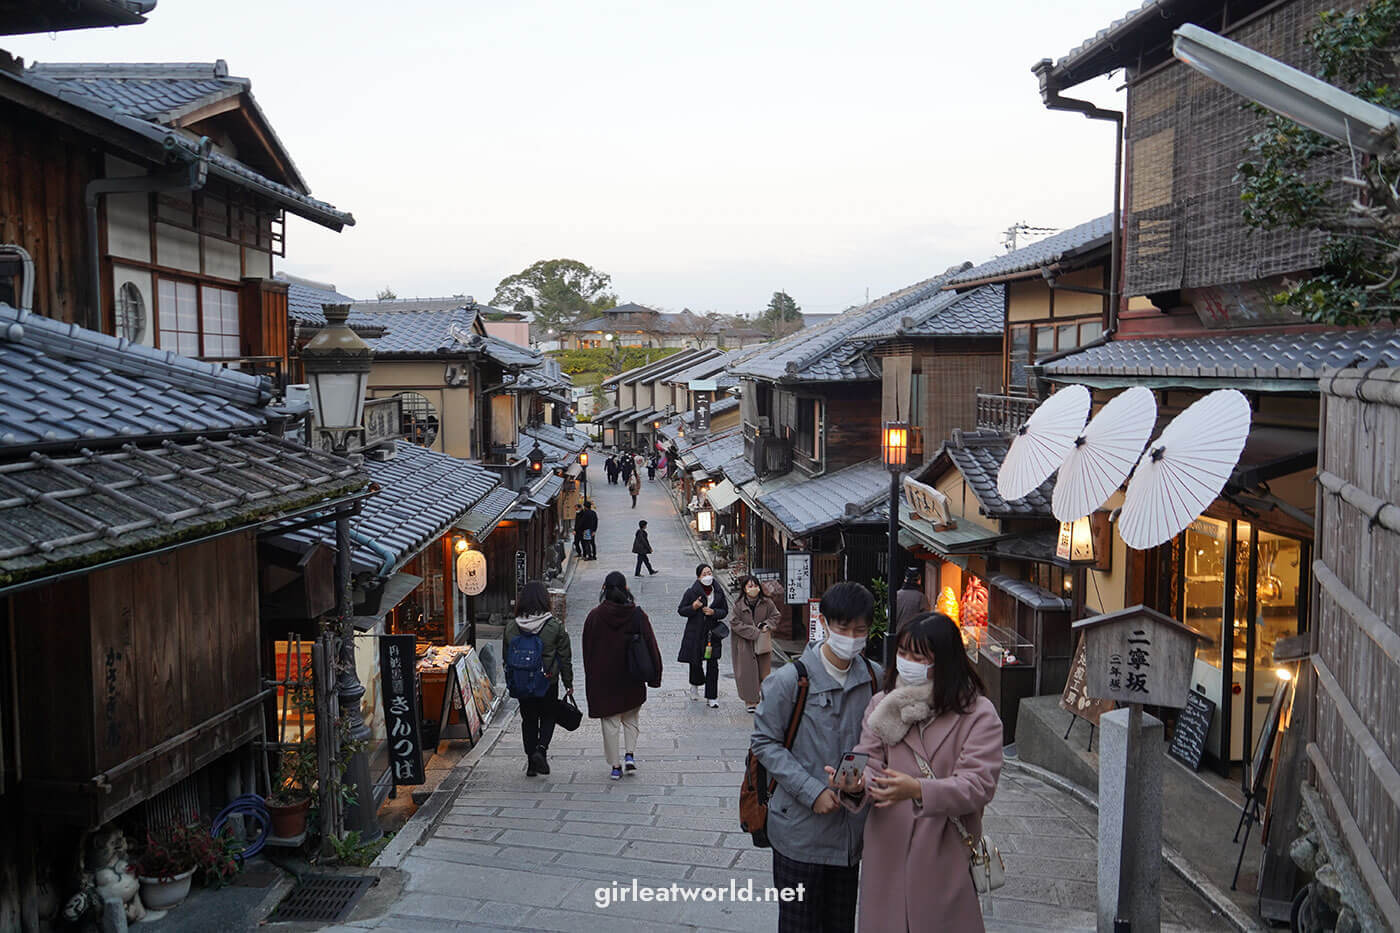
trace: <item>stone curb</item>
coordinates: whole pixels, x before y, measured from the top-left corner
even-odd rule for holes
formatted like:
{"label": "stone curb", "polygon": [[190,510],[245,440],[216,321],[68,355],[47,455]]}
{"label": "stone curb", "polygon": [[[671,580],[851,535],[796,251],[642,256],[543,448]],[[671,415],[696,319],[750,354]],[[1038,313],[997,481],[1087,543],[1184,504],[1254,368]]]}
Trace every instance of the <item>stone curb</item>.
{"label": "stone curb", "polygon": [[457,796],[477,763],[489,753],[505,731],[518,709],[518,703],[510,703],[507,708],[504,696],[497,716],[478,742],[410,818],[371,864],[373,868],[398,868],[411,851],[437,828],[444,813]]}
{"label": "stone curb", "polygon": [[[1197,870],[1175,849],[1164,845],[1162,852],[1164,861],[1194,890],[1199,894],[1231,924],[1234,929],[1246,933],[1265,933],[1266,929],[1260,922],[1249,916],[1231,899],[1203,874]],[[1055,773],[1015,758],[1006,758],[1004,766],[1030,775],[1074,797],[1097,812],[1099,804],[1096,794]]]}

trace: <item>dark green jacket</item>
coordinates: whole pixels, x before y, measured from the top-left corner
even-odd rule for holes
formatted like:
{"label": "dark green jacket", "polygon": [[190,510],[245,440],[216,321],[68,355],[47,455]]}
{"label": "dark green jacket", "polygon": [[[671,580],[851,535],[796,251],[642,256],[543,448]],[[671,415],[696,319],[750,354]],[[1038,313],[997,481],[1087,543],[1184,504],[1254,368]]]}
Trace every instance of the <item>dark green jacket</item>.
{"label": "dark green jacket", "polygon": [[[538,633],[543,644],[543,669],[552,677],[559,676],[565,688],[573,688],[572,654],[570,638],[562,623],[552,615],[544,624]],[[511,641],[522,632],[515,619],[511,618],[506,624],[503,635],[503,646],[502,657],[506,657]]]}

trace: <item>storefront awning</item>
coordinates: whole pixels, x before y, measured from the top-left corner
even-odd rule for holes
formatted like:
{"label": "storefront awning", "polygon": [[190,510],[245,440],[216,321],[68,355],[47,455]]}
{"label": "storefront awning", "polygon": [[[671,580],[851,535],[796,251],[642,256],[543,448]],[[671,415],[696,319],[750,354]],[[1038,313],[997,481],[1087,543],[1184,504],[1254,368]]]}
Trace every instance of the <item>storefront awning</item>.
{"label": "storefront awning", "polygon": [[729,509],[739,498],[738,491],[728,479],[724,479],[706,493],[709,503],[716,509],[722,511]]}
{"label": "storefront awning", "polygon": [[394,574],[384,583],[378,606],[378,611],[373,615],[352,615],[352,623],[359,631],[367,631],[372,629],[393,609],[421,584],[425,578],[407,573],[400,572]]}
{"label": "storefront awning", "polygon": [[915,544],[942,556],[975,552],[988,543],[1001,537],[1000,533],[963,521],[955,528],[939,531],[934,530],[933,524],[914,515],[902,502],[900,509],[901,543],[908,537]]}
{"label": "storefront awning", "polygon": [[640,430],[649,421],[660,416],[661,413],[655,409],[648,408],[637,412],[621,421],[622,425],[637,425],[636,429]]}
{"label": "storefront awning", "polygon": [[515,491],[502,486],[495,489],[455,524],[458,529],[465,531],[478,542],[484,541],[497,526],[515,502],[517,495]]}
{"label": "storefront awning", "polygon": [[1072,601],[1056,595],[1032,583],[1007,576],[1003,574],[992,574],[986,578],[986,582],[991,586],[1009,595],[1017,601],[1038,611],[1071,611]]}

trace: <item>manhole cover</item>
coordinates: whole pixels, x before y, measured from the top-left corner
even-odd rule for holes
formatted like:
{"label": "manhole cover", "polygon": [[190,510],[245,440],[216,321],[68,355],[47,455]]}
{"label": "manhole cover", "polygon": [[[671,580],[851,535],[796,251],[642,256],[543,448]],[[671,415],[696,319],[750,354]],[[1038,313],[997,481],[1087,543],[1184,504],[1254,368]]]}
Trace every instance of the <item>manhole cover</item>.
{"label": "manhole cover", "polygon": [[346,919],[365,891],[378,880],[371,876],[318,875],[304,875],[278,906],[269,920],[273,922],[316,921],[336,922]]}

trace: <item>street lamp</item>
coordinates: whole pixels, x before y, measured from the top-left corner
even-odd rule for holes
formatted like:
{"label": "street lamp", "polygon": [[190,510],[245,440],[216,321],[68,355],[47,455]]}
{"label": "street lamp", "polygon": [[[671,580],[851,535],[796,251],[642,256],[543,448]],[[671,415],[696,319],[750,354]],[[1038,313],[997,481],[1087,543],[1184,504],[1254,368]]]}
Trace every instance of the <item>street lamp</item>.
{"label": "street lamp", "polygon": [[891,475],[888,504],[889,514],[888,528],[887,583],[887,626],[884,645],[884,663],[887,669],[894,664],[896,645],[897,563],[900,491],[900,473],[907,468],[910,428],[908,422],[890,421],[884,424],[881,442],[882,462]]}
{"label": "street lamp", "polygon": [[586,449],[579,453],[578,461],[581,467],[581,474],[583,493],[583,499],[586,501],[588,497],[587,488],[587,468],[589,460],[589,455]]}
{"label": "street lamp", "polygon": [[[301,358],[311,389],[311,397],[317,428],[330,438],[334,452],[343,456],[347,452],[350,436],[361,431],[365,392],[374,352],[347,324],[350,304],[327,304],[322,306],[327,323],[301,351]],[[335,567],[336,613],[340,642],[336,688],[346,737],[361,748],[350,757],[344,779],[355,787],[356,803],[346,814],[345,830],[358,831],[363,842],[383,836],[375,815],[373,789],[365,746],[372,733],[364,721],[361,706],[365,689],[359,680],[355,664],[354,631],[350,610],[351,536],[348,517],[340,514],[335,521],[337,559]]]}
{"label": "street lamp", "polygon": [[1343,143],[1373,154],[1391,151],[1395,145],[1395,134],[1400,125],[1400,114],[1347,93],[1343,90],[1247,47],[1192,24],[1186,24],[1174,31],[1173,53],[1179,60],[1239,94],[1310,129]]}
{"label": "street lamp", "polygon": [[545,454],[536,441],[528,455],[528,467],[532,476],[539,476],[543,471]]}

